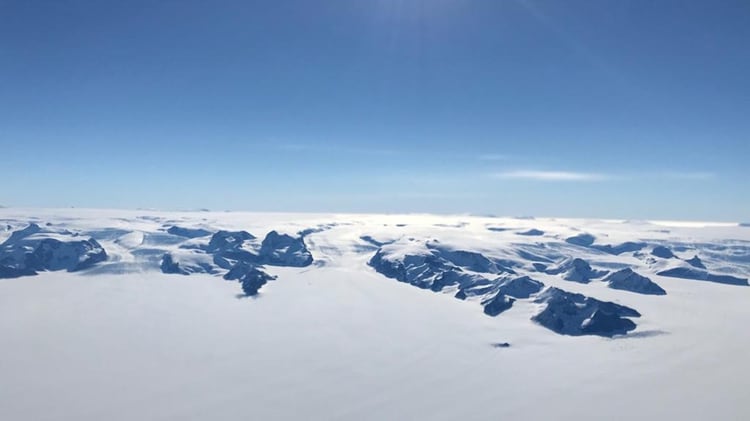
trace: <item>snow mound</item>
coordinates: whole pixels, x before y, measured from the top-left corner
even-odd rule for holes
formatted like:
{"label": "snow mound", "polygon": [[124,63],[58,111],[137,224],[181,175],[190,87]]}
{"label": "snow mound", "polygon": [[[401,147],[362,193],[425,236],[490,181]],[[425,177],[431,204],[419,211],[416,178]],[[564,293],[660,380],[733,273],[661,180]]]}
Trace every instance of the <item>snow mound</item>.
{"label": "snow mound", "polygon": [[539,295],[533,302],[545,305],[544,309],[533,317],[532,320],[557,333],[570,336],[593,335],[609,337],[617,335],[623,335],[636,328],[636,324],[628,318],[633,317],[640,317],[640,313],[631,308],[610,302],[601,301],[591,297],[565,291],[554,287],[550,287]]}

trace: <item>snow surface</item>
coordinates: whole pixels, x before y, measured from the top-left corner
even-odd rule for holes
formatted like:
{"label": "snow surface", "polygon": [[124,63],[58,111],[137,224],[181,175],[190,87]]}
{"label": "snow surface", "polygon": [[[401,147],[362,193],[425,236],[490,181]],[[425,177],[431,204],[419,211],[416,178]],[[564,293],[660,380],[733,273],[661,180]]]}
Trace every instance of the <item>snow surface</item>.
{"label": "snow surface", "polygon": [[[0,281],[0,420],[271,419],[532,419],[749,419],[747,387],[749,374],[750,287],[655,274],[684,266],[697,255],[709,274],[744,279],[750,275],[750,231],[735,224],[503,218],[417,215],[349,215],[14,209],[0,209],[0,242],[34,222],[59,239],[75,232],[82,239],[94,238],[107,252],[107,260],[79,272],[55,271]],[[367,264],[381,248],[393,259],[433,253],[462,272],[505,285],[523,275],[551,287],[638,310],[634,331],[614,337],[560,335],[530,320],[545,307],[535,300],[535,289],[494,318],[483,314],[481,297],[456,300],[450,287],[438,292],[389,279]],[[302,267],[263,265],[262,270],[277,278],[263,285],[256,297],[246,297],[238,280],[224,280],[225,267],[210,266],[217,273],[165,274],[159,269],[165,253],[188,257],[200,254],[212,237],[197,234],[246,231],[260,240],[273,230],[283,236],[286,253],[293,239],[302,238],[314,261]],[[572,258],[582,258],[596,270],[615,272],[627,267],[657,283],[667,295],[646,295],[611,288],[600,278],[585,284],[566,280],[564,274],[538,270],[534,263],[556,268]],[[656,246],[669,247],[677,259],[662,259],[649,253]],[[260,241],[248,240],[236,246],[251,254],[260,251]],[[594,239],[574,245],[565,240],[585,233]],[[617,248],[619,255],[608,252],[627,242],[648,246]],[[540,236],[517,236],[517,232],[542,231]]]}

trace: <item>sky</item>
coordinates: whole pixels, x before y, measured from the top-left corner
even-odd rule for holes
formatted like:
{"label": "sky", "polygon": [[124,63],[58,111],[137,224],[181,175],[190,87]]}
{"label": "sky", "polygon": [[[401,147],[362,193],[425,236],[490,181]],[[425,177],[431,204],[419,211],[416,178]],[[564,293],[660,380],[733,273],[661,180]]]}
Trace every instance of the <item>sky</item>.
{"label": "sky", "polygon": [[4,179],[0,204],[15,207],[84,207],[319,212],[419,212],[538,216],[749,221],[750,209],[750,1],[695,1],[683,0],[468,0],[82,1],[0,0],[0,165]]}

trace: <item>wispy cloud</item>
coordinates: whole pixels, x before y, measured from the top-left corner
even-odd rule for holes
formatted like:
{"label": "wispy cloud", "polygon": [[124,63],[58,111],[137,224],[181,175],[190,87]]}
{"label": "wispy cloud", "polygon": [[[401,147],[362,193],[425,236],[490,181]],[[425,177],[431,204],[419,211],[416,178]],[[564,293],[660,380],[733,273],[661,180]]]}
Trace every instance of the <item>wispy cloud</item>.
{"label": "wispy cloud", "polygon": [[612,178],[613,177],[605,174],[580,172],[560,171],[519,170],[509,171],[494,173],[493,176],[497,178],[510,179],[521,179],[543,181],[598,181]]}
{"label": "wispy cloud", "polygon": [[555,182],[559,181],[580,182],[607,181],[638,180],[654,180],[659,179],[693,181],[706,181],[718,178],[716,173],[705,171],[659,171],[632,173],[622,173],[618,174],[556,170],[541,170],[520,169],[491,173],[493,178],[545,181]]}

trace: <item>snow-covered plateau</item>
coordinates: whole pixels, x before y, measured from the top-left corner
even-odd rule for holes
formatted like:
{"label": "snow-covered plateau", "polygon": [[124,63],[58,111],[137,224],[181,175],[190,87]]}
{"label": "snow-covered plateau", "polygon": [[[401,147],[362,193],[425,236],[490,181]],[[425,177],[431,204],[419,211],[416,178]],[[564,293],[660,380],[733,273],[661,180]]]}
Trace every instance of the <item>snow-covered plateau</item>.
{"label": "snow-covered plateau", "polygon": [[588,419],[750,419],[750,332],[750,226],[737,223],[506,218],[471,216],[124,211],[118,210],[0,208],[0,420],[317,419],[321,420]]}

